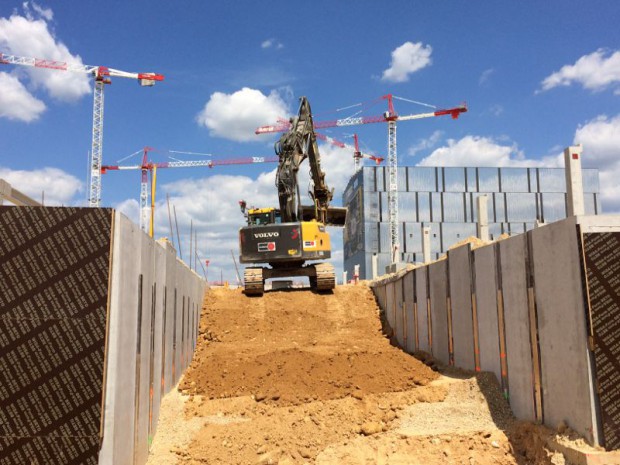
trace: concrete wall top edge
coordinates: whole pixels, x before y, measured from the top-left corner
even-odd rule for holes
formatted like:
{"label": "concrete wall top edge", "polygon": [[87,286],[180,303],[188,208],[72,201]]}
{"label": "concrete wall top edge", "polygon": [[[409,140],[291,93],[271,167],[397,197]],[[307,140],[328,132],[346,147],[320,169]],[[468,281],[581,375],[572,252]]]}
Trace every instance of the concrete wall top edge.
{"label": "concrete wall top edge", "polygon": [[620,215],[587,215],[585,216],[580,216],[576,217],[576,221],[581,227],[582,232],[605,232],[620,231]]}

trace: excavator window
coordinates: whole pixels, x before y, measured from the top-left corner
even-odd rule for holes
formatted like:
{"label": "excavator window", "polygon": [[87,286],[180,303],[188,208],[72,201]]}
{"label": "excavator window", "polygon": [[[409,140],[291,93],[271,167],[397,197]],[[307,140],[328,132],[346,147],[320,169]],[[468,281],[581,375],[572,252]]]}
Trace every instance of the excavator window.
{"label": "excavator window", "polygon": [[270,224],[274,222],[273,219],[273,212],[268,212],[264,213],[259,213],[250,215],[250,224],[253,225],[261,225]]}

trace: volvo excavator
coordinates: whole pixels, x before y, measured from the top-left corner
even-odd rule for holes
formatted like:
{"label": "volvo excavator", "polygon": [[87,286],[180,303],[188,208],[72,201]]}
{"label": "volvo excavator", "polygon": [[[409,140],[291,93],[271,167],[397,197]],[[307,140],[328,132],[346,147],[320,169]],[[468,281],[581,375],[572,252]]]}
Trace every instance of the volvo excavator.
{"label": "volvo excavator", "polygon": [[[245,201],[240,202],[241,209],[247,219],[247,225],[239,230],[240,260],[241,264],[251,264],[244,271],[245,295],[263,295],[266,279],[305,276],[309,278],[311,288],[318,291],[328,291],[335,287],[335,274],[333,264],[317,261],[331,258],[330,236],[325,226],[345,226],[346,208],[329,206],[334,194],[325,181],[325,174],[321,169],[320,158],[313,123],[310,105],[306,97],[301,97],[298,115],[291,119],[291,128],[275,143],[275,151],[279,158],[276,181],[280,208],[256,208],[246,209]],[[307,159],[310,166],[311,183],[309,195],[313,205],[301,205],[300,190],[297,178],[301,163]]]}

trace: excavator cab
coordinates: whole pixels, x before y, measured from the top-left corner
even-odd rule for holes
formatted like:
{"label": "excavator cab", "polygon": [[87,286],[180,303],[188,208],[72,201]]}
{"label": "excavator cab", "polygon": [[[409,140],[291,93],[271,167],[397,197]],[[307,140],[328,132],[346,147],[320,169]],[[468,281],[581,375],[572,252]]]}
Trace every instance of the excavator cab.
{"label": "excavator cab", "polygon": [[274,208],[264,208],[260,209],[249,209],[247,217],[249,227],[250,226],[256,226],[281,223],[281,216],[280,211]]}

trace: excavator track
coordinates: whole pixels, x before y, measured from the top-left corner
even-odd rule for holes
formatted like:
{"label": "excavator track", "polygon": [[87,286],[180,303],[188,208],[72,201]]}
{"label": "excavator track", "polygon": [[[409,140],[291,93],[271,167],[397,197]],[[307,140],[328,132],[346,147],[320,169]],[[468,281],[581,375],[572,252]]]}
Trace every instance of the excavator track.
{"label": "excavator track", "polygon": [[247,295],[253,295],[258,296],[263,295],[264,291],[264,283],[263,268],[246,268],[244,272],[244,278],[245,288],[244,293]]}
{"label": "excavator track", "polygon": [[314,265],[316,272],[316,277],[310,282],[316,286],[312,286],[318,291],[326,291],[334,289],[336,284],[335,279],[335,271],[333,266],[329,263],[322,263]]}

